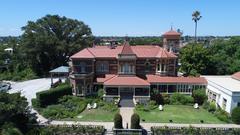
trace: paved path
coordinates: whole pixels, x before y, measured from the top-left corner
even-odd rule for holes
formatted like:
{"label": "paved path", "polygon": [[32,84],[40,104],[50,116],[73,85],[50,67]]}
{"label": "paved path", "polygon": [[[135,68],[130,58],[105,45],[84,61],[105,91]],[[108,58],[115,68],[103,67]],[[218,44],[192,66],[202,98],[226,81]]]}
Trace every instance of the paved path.
{"label": "paved path", "polygon": [[120,107],[120,113],[123,119],[123,127],[126,128],[127,126],[127,122],[128,124],[128,128],[130,128],[131,122],[131,117],[134,112],[134,108],[132,107]]}

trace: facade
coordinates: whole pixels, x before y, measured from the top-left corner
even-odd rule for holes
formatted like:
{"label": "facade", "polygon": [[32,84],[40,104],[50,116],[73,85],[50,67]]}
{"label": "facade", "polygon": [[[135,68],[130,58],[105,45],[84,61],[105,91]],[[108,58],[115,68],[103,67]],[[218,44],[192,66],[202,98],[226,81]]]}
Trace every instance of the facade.
{"label": "facade", "polygon": [[238,72],[231,76],[204,76],[208,82],[207,89],[208,100],[210,101],[214,101],[218,107],[222,108],[224,110],[229,113],[231,113],[232,109],[238,106],[240,106],[240,72]]}
{"label": "facade", "polygon": [[101,88],[103,88],[105,92],[104,99],[110,101],[116,98],[132,98],[134,102],[139,102],[141,103],[150,100],[150,92],[155,89],[159,90],[162,93],[171,94],[175,92],[186,94],[191,94],[192,90],[205,87],[207,83],[205,79],[201,77],[177,77],[177,57],[174,53],[160,47],[151,45],[142,45],[130,46],[127,41],[123,45],[113,46],[95,46],[90,48],[86,48],[70,57],[71,60],[70,65],[71,70],[70,75],[70,79],[73,89],[73,94],[79,96],[84,96],[94,94]]}

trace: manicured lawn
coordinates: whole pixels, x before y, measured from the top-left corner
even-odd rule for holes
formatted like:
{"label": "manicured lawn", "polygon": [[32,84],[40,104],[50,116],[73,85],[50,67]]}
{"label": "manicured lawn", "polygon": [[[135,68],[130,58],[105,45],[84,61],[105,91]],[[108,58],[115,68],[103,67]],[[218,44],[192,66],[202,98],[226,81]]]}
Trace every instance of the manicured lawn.
{"label": "manicured lawn", "polygon": [[64,120],[70,120],[83,121],[87,121],[102,122],[112,122],[115,114],[120,110],[114,111],[110,111],[99,108],[98,109],[94,109],[88,110],[86,109],[77,116],[73,118],[69,119],[71,118],[63,119]]}
{"label": "manicured lawn", "polygon": [[114,115],[119,111],[109,111],[101,109],[97,109],[87,110],[86,108],[86,110],[81,113],[81,114],[77,116],[77,120],[82,121],[96,121],[109,122],[113,121]]}
{"label": "manicured lawn", "polygon": [[165,123],[169,123],[169,120],[172,120],[174,124],[175,123],[191,123],[189,124],[198,123],[202,123],[199,121],[203,120],[205,124],[206,123],[210,124],[221,123],[226,123],[222,121],[221,121],[216,117],[212,114],[205,110],[201,108],[199,109],[194,109],[193,106],[179,105],[165,105],[164,107],[164,111],[159,111],[158,108],[150,111],[143,111],[135,110],[135,112],[139,114],[142,121],[144,119],[145,121],[143,122],[150,122]]}

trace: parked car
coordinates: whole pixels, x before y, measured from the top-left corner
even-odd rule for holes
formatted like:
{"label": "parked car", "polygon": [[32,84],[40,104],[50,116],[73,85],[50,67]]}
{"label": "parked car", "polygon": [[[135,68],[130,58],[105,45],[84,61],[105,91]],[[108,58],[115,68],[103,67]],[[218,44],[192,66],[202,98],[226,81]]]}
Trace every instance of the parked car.
{"label": "parked car", "polygon": [[0,92],[7,92],[10,88],[11,90],[11,84],[9,83],[1,82],[0,85]]}

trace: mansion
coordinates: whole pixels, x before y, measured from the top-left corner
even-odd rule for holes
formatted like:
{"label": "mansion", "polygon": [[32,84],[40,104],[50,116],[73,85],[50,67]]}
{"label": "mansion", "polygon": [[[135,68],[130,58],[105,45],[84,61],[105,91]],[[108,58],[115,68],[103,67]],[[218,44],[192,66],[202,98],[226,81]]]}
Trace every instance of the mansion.
{"label": "mansion", "polygon": [[177,77],[178,66],[178,58],[180,38],[181,35],[175,31],[171,30],[163,35],[163,47],[151,45],[138,45],[130,46],[127,41],[121,45],[112,44],[107,46],[95,46],[83,49],[70,57],[70,81],[73,88],[73,94],[79,96],[85,96],[97,93],[99,89],[104,88],[104,100],[111,101],[115,98],[131,98],[135,102],[143,103],[150,100],[150,92],[153,90],[157,90],[161,93],[171,94],[177,92],[184,94],[191,94],[194,89],[206,88],[208,82],[202,77]]}

